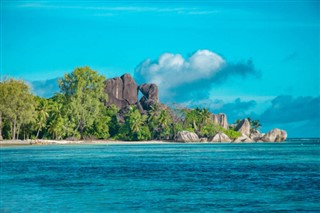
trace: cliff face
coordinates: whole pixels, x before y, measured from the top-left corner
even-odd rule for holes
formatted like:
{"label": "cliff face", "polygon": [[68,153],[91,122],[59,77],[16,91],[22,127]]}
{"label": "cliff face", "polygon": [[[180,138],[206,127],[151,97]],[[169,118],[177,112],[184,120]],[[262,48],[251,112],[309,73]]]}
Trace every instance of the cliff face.
{"label": "cliff face", "polygon": [[125,74],[120,77],[118,77],[106,80],[105,92],[108,94],[108,102],[105,104],[108,106],[113,104],[117,106],[118,108],[122,109],[129,105],[132,105],[137,104],[138,100],[138,87],[135,81],[130,74]]}
{"label": "cliff face", "polygon": [[[137,105],[138,109],[142,112],[151,108],[155,104],[159,103],[158,96],[158,88],[156,84],[143,84],[138,87],[138,85],[130,74],[126,74],[122,76],[106,80],[105,85],[105,91],[108,95],[108,101],[105,105],[109,106],[113,104],[117,106],[120,109],[124,109],[130,105]],[[143,97],[138,102],[138,91],[142,91]]]}

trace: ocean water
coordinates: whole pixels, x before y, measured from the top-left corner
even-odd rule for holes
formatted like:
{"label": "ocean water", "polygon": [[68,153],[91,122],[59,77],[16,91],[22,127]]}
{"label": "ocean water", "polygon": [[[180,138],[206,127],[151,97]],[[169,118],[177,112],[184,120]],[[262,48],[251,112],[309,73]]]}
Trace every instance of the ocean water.
{"label": "ocean water", "polygon": [[231,144],[173,144],[115,145],[62,145],[6,147],[0,149],[1,153],[1,169],[0,206],[1,212],[164,212],[227,212],[231,211],[240,212],[265,212],[269,211],[300,212],[320,212],[320,141],[297,140],[283,143]]}

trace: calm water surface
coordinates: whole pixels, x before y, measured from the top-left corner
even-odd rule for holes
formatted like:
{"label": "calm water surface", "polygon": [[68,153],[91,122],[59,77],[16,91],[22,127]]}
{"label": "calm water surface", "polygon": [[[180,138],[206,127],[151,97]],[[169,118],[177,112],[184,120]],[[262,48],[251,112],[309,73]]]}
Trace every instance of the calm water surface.
{"label": "calm water surface", "polygon": [[145,145],[81,145],[9,147],[1,148],[0,205],[1,212],[143,212],[198,212],[227,211],[250,212],[283,211],[296,211],[315,212],[320,210],[320,141],[290,141],[285,143],[259,144],[173,144]]}

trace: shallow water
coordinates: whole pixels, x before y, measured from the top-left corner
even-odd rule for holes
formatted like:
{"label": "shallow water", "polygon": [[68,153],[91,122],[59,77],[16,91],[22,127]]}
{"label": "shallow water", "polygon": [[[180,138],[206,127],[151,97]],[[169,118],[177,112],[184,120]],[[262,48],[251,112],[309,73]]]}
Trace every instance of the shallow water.
{"label": "shallow water", "polygon": [[160,212],[164,211],[175,212],[186,212],[239,211],[243,212],[276,211],[320,211],[320,141],[291,141],[283,143],[236,144],[166,144],[126,145],[66,145],[9,147],[1,148],[0,203],[1,212],[130,212],[135,211]]}

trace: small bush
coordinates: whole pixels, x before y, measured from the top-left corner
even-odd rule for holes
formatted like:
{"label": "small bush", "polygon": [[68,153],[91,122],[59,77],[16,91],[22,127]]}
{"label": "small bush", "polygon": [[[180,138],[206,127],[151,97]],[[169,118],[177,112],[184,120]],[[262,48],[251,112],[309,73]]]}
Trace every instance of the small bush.
{"label": "small bush", "polygon": [[230,129],[226,130],[224,128],[223,133],[224,133],[231,139],[235,139],[241,136],[241,133],[233,130],[234,129]]}

